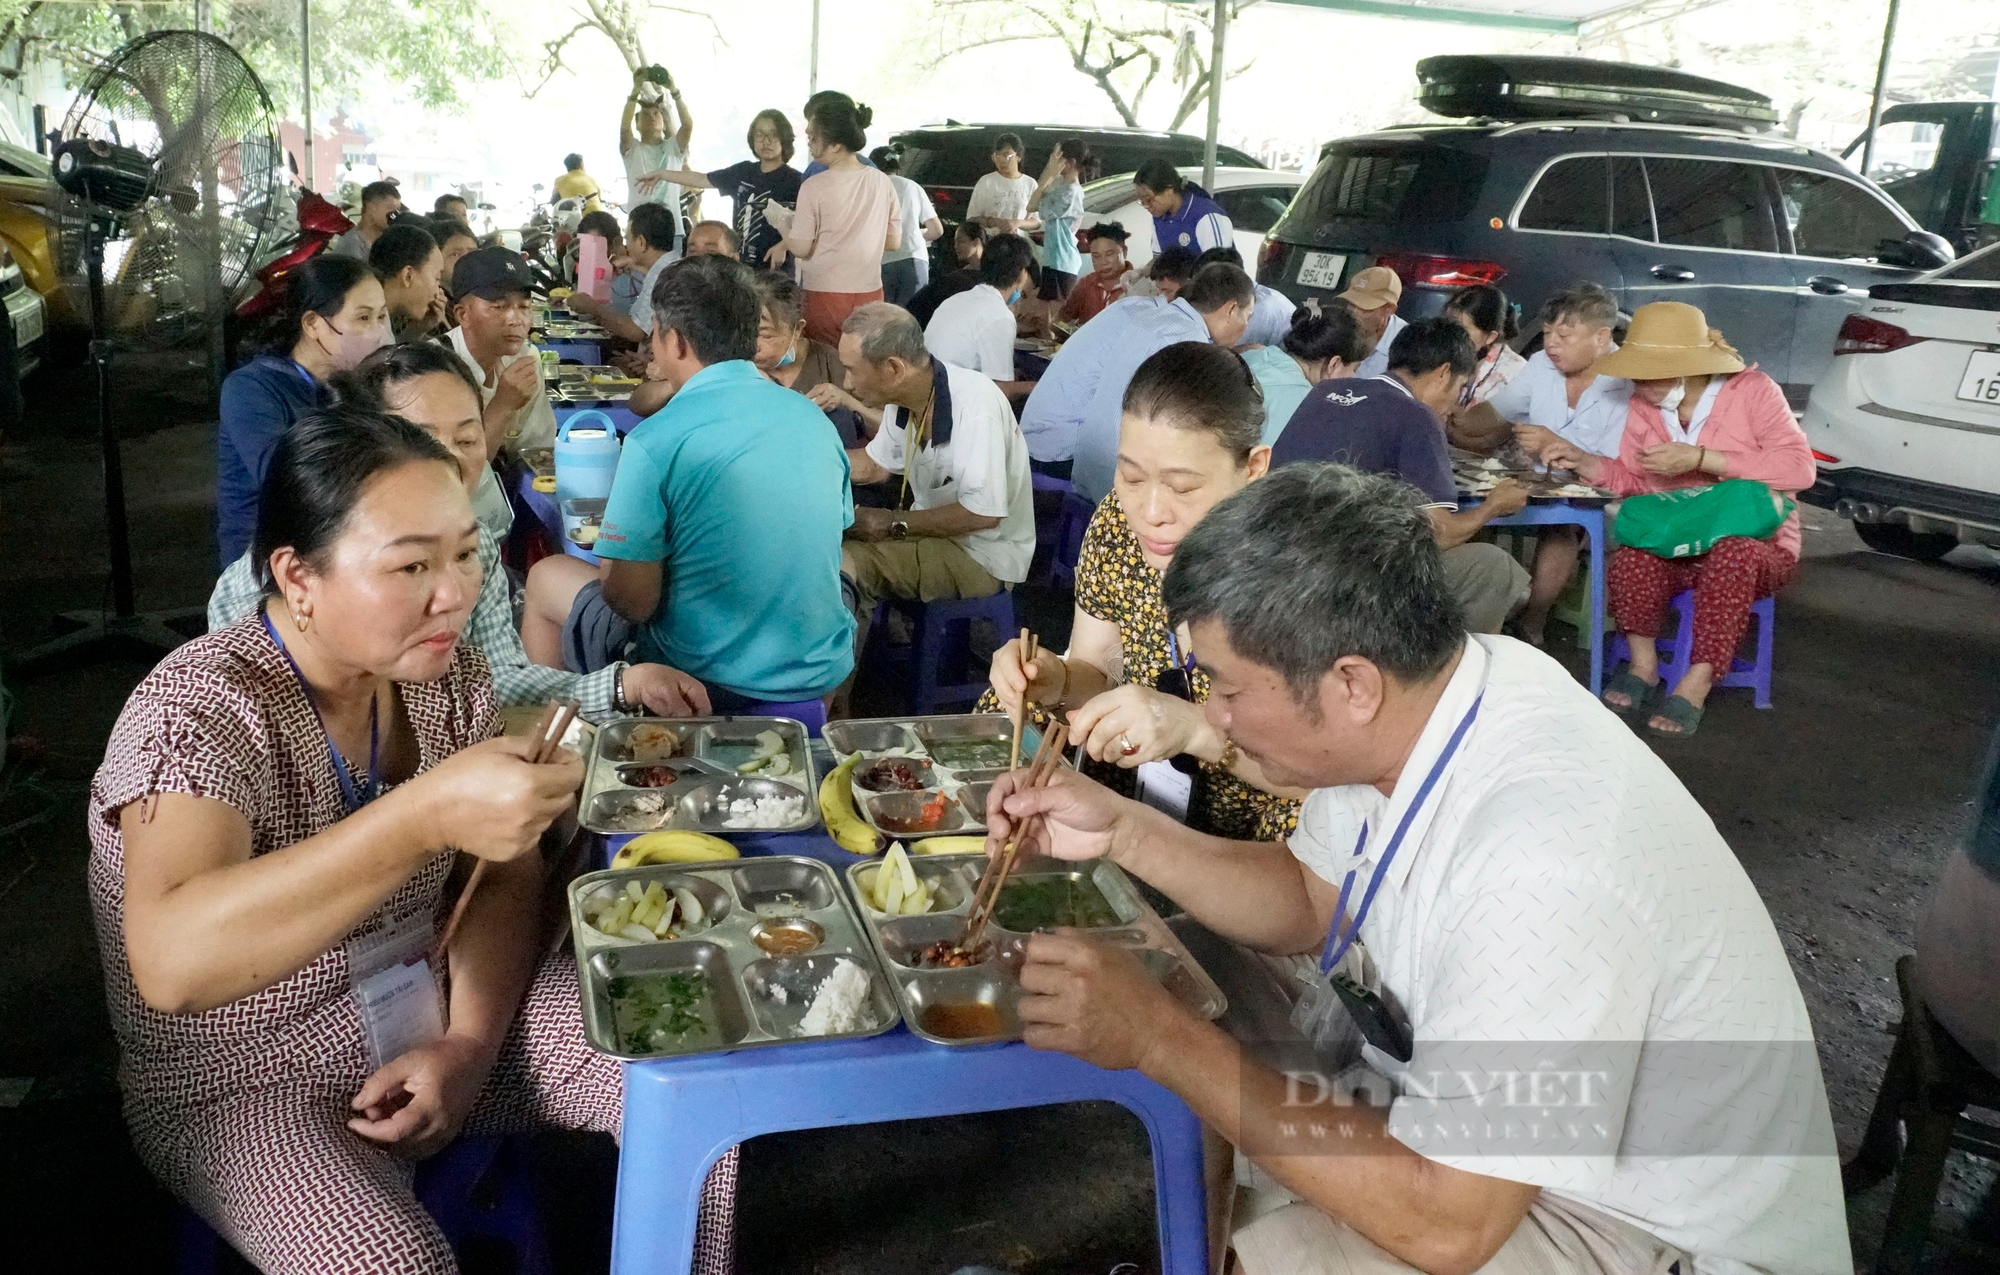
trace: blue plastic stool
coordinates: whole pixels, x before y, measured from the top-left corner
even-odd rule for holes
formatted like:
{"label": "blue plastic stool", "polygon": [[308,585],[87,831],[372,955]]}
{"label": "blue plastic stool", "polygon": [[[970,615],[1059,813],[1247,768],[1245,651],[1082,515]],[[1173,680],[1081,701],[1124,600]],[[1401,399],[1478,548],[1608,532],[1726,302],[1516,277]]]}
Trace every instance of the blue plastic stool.
{"label": "blue plastic stool", "polygon": [[1071,491],[1065,498],[1049,572],[1051,585],[1061,588],[1073,588],[1083,540],[1096,506],[1086,498]]}
{"label": "blue plastic stool", "polygon": [[1021,1043],[976,1049],[934,1046],[900,1029],[878,1037],[636,1064],[625,1067],[625,1107],[612,1250],[613,1275],[671,1275],[689,1270],[700,1190],[709,1168],[729,1149],[759,1134],[1005,1110],[1089,1100],[1111,1100],[1133,1112],[1147,1128],[1153,1158],[1161,1269],[1168,1275],[1205,1275],[1208,1262],[1201,1125],[1179,1098],[1136,1072],[1109,1072],[1062,1054],[1035,1052]]}
{"label": "blue plastic stool", "polygon": [[991,596],[972,599],[944,599],[928,602],[903,599],[884,599],[877,604],[870,627],[881,631],[891,604],[909,616],[914,626],[913,645],[912,714],[923,717],[937,712],[940,705],[970,703],[979,699],[989,684],[982,669],[973,682],[945,682],[943,669],[947,658],[969,663],[964,645],[953,641],[953,630],[962,626],[968,645],[972,622],[983,618],[993,624],[1002,642],[1016,635],[1012,595],[1005,587]]}
{"label": "blue plastic stool", "polygon": [[[419,1201],[457,1250],[469,1240],[494,1241],[511,1249],[516,1275],[553,1275],[554,1268],[536,1202],[523,1137],[466,1136],[417,1166],[414,1185]],[[199,1215],[181,1205],[176,1224],[175,1275],[213,1275],[222,1270],[227,1245]]]}
{"label": "blue plastic stool", "polygon": [[[1750,609],[1756,624],[1756,647],[1753,659],[1746,660],[1739,654],[1733,658],[1729,669],[1718,671],[1715,687],[1747,687],[1753,689],[1753,702],[1758,709],[1772,708],[1771,693],[1775,619],[1775,598],[1765,597],[1754,602]],[[1679,614],[1678,631],[1672,639],[1656,638],[1663,684],[1671,690],[1687,673],[1693,638],[1694,614],[1694,591],[1688,590],[1675,596],[1668,605]],[[1629,660],[1629,648],[1624,633],[1611,634],[1612,658]]]}

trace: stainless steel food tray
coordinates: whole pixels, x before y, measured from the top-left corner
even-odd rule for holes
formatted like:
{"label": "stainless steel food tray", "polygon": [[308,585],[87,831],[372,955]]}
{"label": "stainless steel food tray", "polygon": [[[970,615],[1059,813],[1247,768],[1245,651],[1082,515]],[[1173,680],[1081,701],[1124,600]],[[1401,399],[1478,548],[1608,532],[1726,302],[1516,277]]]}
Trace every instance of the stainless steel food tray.
{"label": "stainless steel food tray", "polygon": [[[1003,928],[996,919],[986,933],[994,951],[985,963],[958,969],[922,969],[910,964],[916,951],[940,939],[957,940],[962,934],[967,911],[987,861],[984,855],[911,856],[915,874],[930,881],[937,900],[931,913],[907,917],[891,917],[873,910],[864,883],[883,865],[878,861],[859,862],[846,869],[850,891],[896,996],[904,1022],[914,1034],[939,1045],[970,1046],[1019,1039],[1023,1033],[1016,1009],[1020,995],[1018,976],[1029,934]],[[1227,998],[1118,867],[1105,860],[1077,863],[1038,858],[1023,858],[1008,883],[1068,877],[1093,883],[1117,916],[1117,924],[1084,930],[1093,937],[1131,950],[1159,981],[1196,1014],[1213,1021],[1227,1011]],[[966,1005],[976,1002],[991,1006],[1002,1024],[1000,1033],[975,1037],[947,1037],[926,1028],[925,1014],[938,1006]]]}
{"label": "stainless steel food tray", "polygon": [[[671,829],[694,830],[721,836],[764,835],[810,829],[819,823],[814,769],[804,724],[794,719],[746,716],[698,718],[629,717],[612,719],[598,728],[590,751],[579,809],[582,826],[595,833],[619,834]],[[675,783],[658,789],[635,786],[621,780],[620,769],[642,763],[634,755],[630,739],[634,729],[669,731],[678,742],[674,757],[661,763],[681,772]],[[732,828],[724,826],[730,800],[760,796],[803,796],[800,818],[777,828]],[[742,776],[736,770],[752,753],[756,734],[775,729],[784,740],[791,770],[783,776]]]}
{"label": "stainless steel food tray", "polygon": [[[1012,736],[1011,719],[1001,714],[968,714],[917,718],[858,719],[828,723],[822,735],[838,762],[858,754],[857,778],[869,764],[888,758],[907,758],[918,764],[927,787],[914,791],[873,792],[856,780],[853,791],[857,812],[867,824],[893,839],[908,840],[932,836],[984,832],[986,801],[991,782],[1006,770]],[[923,805],[943,800],[943,817],[939,826],[916,831],[897,820],[917,818]],[[1022,761],[1025,766],[1041,742],[1041,732],[1031,725],[1023,730]],[[985,751],[985,757],[969,757],[968,751]]]}
{"label": "stainless steel food tray", "polygon": [[[899,1022],[897,1000],[872,945],[830,866],[804,857],[758,857],[691,867],[664,865],[595,872],[579,877],[569,887],[572,934],[578,964],[583,1024],[590,1044],[601,1052],[629,1060],[724,1052],[809,1040],[851,1039],[881,1034]],[[707,976],[712,992],[713,1028],[661,1049],[619,1039],[614,1004],[614,980],[699,971]],[[602,890],[622,890],[628,880],[644,885],[657,879],[669,892],[677,885],[694,893],[708,913],[703,926],[666,942],[639,943],[603,935],[586,921],[583,900]],[[869,972],[871,1021],[864,1029],[830,1036],[798,1036],[797,1029],[817,988],[843,956]],[[817,947],[797,955],[771,956],[755,940],[760,927],[789,921],[816,927],[825,935]]]}

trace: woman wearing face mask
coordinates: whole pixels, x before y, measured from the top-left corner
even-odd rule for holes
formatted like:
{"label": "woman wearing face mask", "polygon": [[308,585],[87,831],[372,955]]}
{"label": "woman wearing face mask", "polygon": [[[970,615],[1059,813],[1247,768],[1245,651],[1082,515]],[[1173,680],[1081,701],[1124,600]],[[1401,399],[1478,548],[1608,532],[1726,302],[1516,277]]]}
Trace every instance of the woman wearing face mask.
{"label": "woman wearing face mask", "polygon": [[334,372],[350,368],[390,340],[389,313],[382,284],[364,262],[328,252],[312,259],[289,276],[285,311],[277,338],[267,350],[227,376],[221,390],[217,455],[217,541],[221,564],[233,563],[248,548],[255,529],[257,499],[268,460],[279,439],[299,418],[325,403],[324,380]]}
{"label": "woman wearing face mask", "polygon": [[[479,510],[482,480],[491,473],[486,456],[479,387],[468,366],[444,345],[423,343],[388,347],[372,355],[353,371],[335,374],[329,386],[335,403],[403,418],[434,436],[452,455],[481,526],[479,534],[480,589],[464,637],[484,653],[502,707],[538,707],[553,699],[576,699],[582,715],[593,723],[642,708],[667,716],[707,713],[710,703],[700,682],[665,665],[616,662],[591,674],[573,674],[560,666],[560,623],[567,615],[567,598],[551,628],[546,662],[533,662],[522,636],[536,621],[536,573],[530,572],[529,596],[518,631],[512,588],[501,565],[501,543],[509,528],[503,516],[498,522]],[[245,554],[221,573],[208,604],[209,630],[215,631],[253,614],[264,597],[251,552]],[[560,556],[547,561],[577,562]]]}
{"label": "woman wearing face mask", "polygon": [[754,364],[770,379],[807,397],[824,410],[842,438],[844,446],[851,449],[866,443],[880,422],[881,412],[864,407],[842,388],[845,372],[835,348],[806,336],[799,288],[790,278],[777,271],[759,271],[752,280],[760,298],[761,314]]}
{"label": "woman wearing face mask", "polygon": [[1076,604],[1068,653],[1040,652],[1030,681],[1018,638],[995,652],[986,706],[1016,713],[1024,697],[1046,710],[1068,704],[1071,735],[1093,759],[1128,770],[1176,758],[1174,773],[1194,772],[1188,822],[1208,833],[1235,838],[1281,839],[1293,829],[1302,792],[1272,792],[1258,768],[1207,723],[1201,707],[1209,693],[1209,677],[1196,665],[1186,630],[1169,630],[1161,598],[1161,578],[1181,540],[1217,503],[1268,472],[1271,449],[1260,441],[1265,416],[1257,382],[1239,355],[1212,343],[1184,342],[1166,347],[1140,364],[1123,399],[1115,489],[1099,506],[1087,530],[1076,572]]}
{"label": "woman wearing face mask", "polygon": [[1293,311],[1289,329],[1278,346],[1261,346],[1242,355],[1262,390],[1266,414],[1261,442],[1268,447],[1274,443],[1313,384],[1335,377],[1350,377],[1367,352],[1366,340],[1352,311],[1344,305],[1321,305],[1317,298],[1309,298]]}
{"label": "woman wearing face mask", "polygon": [[1459,408],[1485,402],[1515,377],[1528,361],[1507,344],[1518,335],[1518,323],[1514,307],[1500,288],[1477,283],[1460,289],[1447,300],[1444,313],[1458,321],[1468,332],[1479,355],[1479,364],[1461,392]]}
{"label": "woman wearing face mask", "polygon": [[[1739,479],[1759,481],[1787,498],[1814,484],[1817,470],[1809,444],[1775,380],[1744,361],[1695,306],[1659,301],[1635,310],[1625,345],[1592,366],[1597,375],[1630,378],[1633,388],[1618,456],[1602,458],[1562,440],[1543,453],[1549,464],[1573,467],[1585,480],[1625,497]],[[1784,588],[1797,569],[1801,544],[1800,520],[1794,509],[1770,537],[1724,536],[1703,555],[1666,558],[1626,545],[1613,552],[1606,569],[1607,609],[1627,636],[1631,664],[1606,684],[1602,699],[1617,712],[1644,715],[1655,733],[1683,736],[1694,734],[1718,669],[1728,668],[1749,625],[1751,604]],[[1672,597],[1689,588],[1694,592],[1693,641],[1687,673],[1672,689],[1661,685],[1656,640]]]}

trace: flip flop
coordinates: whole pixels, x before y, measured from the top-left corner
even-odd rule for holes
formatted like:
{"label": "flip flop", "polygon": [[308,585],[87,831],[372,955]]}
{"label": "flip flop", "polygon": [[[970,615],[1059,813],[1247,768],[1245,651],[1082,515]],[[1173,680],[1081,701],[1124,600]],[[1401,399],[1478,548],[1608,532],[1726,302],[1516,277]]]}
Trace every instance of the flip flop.
{"label": "flip flop", "polygon": [[1631,701],[1630,705],[1622,707],[1606,699],[1604,704],[1620,715],[1629,716],[1642,711],[1653,699],[1659,683],[1646,683],[1631,672],[1628,665],[1609,681],[1602,690],[1605,695],[1616,692],[1626,695]]}
{"label": "flip flop", "polygon": [[1688,738],[1695,734],[1703,715],[1703,708],[1678,695],[1669,695],[1652,715],[1665,718],[1679,727],[1678,731],[1667,731],[1652,727],[1649,720],[1648,729],[1657,735],[1674,738]]}

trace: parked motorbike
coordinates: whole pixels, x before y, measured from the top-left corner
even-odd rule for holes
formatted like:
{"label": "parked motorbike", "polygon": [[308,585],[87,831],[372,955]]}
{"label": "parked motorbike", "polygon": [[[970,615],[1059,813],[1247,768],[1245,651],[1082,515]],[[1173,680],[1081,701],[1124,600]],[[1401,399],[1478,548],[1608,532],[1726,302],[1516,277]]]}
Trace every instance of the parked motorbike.
{"label": "parked motorbike", "polygon": [[326,249],[327,245],[354,226],[339,207],[310,190],[300,190],[296,203],[296,230],[289,236],[280,238],[271,256],[255,271],[232,315],[230,356],[233,364],[235,338],[246,332],[253,332],[283,311],[290,275],[306,262]]}

